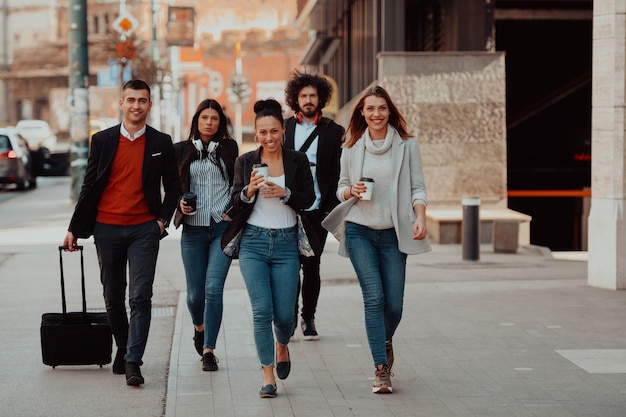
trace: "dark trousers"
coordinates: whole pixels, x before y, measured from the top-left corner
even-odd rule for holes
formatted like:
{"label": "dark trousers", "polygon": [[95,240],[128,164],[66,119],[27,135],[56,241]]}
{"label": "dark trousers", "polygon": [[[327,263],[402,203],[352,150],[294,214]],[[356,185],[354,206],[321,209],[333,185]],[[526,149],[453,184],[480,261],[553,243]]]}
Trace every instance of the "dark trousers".
{"label": "dark trousers", "polygon": [[[151,302],[157,257],[159,249],[160,229],[156,220],[141,224],[129,226],[120,226],[97,223],[94,230],[94,237],[101,273],[101,279],[105,304],[110,327],[118,348],[127,348],[126,361],[141,364],[147,341],[151,318]],[[127,282],[127,265],[128,267],[128,286],[130,313],[130,323],[127,315],[125,301]]]}
{"label": "dark trousers", "polygon": [[[328,231],[321,226],[321,222],[326,216],[321,210],[313,210],[300,213],[306,232],[315,254],[313,257],[308,257],[300,256],[300,261],[302,272],[302,281],[298,283],[298,292],[295,307],[294,318],[297,318],[299,306],[298,301],[300,294],[302,294],[302,308],[301,317],[305,320],[314,319],[315,314],[321,287],[320,274],[320,263],[321,257],[325,244]],[[297,327],[297,319],[295,325]]]}

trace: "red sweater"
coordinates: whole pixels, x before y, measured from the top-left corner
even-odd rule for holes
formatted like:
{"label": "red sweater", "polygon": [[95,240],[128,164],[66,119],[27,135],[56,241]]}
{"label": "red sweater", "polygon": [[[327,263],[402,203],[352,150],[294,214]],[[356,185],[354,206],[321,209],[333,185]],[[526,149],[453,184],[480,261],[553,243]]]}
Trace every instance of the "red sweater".
{"label": "red sweater", "polygon": [[98,206],[97,222],[113,225],[135,225],[157,219],[155,215],[150,212],[145,200],[142,185],[143,164],[145,144],[145,134],[132,141],[120,135],[118,148],[113,161],[108,181]]}

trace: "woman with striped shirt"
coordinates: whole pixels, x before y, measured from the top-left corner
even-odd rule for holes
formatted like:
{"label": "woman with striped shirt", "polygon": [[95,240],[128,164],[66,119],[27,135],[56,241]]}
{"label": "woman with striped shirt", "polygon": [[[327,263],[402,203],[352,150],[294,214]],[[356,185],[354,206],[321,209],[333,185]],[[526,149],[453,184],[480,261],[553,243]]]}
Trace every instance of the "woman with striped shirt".
{"label": "woman with striped shirt", "polygon": [[238,145],[228,134],[227,119],[220,104],[212,99],[206,99],[199,104],[193,117],[188,139],[175,144],[175,148],[183,193],[192,192],[197,195],[197,205],[195,214],[191,214],[191,207],[181,198],[174,219],[174,225],[178,228],[182,222],[181,253],[186,276],[187,292],[187,303],[194,326],[194,347],[202,357],[202,370],[207,371],[217,371],[218,358],[213,354],[222,319],[224,283],[232,260],[223,254],[220,244],[222,235],[231,219],[228,213],[232,207],[231,202],[231,192],[234,174],[234,162],[238,154]]}

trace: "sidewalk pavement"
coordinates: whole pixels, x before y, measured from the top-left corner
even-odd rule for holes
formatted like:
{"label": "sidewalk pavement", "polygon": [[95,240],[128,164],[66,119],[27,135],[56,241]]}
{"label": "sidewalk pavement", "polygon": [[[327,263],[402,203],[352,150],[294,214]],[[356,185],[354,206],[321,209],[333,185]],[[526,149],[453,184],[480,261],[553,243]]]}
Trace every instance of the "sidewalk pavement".
{"label": "sidewalk pavement", "polygon": [[433,253],[409,258],[403,320],[394,339],[395,360],[392,395],[378,395],[370,393],[374,370],[365,335],[361,294],[348,260],[336,256],[337,242],[329,241],[323,260],[324,277],[316,321],[321,337],[320,341],[304,341],[298,329],[299,341],[289,344],[293,368],[288,380],[278,381],[278,397],[269,400],[256,397],[262,381],[252,335],[252,321],[246,293],[234,263],[225,294],[225,317],[216,350],[220,368],[218,372],[203,372],[192,342],[192,324],[181,293],[178,305],[169,371],[166,417],[211,416],[339,416],[510,417],[532,416],[577,417],[626,417],[626,355],[625,294],[586,287],[586,261],[560,261],[538,248],[523,249],[517,254],[494,254],[488,246],[482,247],[480,262],[463,261],[461,247],[435,245]]}
{"label": "sidewalk pavement", "polygon": [[[59,310],[57,246],[71,213],[63,180],[48,188],[43,180],[38,189],[0,204],[0,332],[3,336],[0,373],[0,416],[77,416],[192,417],[295,416],[552,417],[625,417],[626,409],[626,293],[593,288],[586,285],[586,260],[563,260],[538,247],[523,248],[516,254],[495,254],[490,246],[482,246],[480,262],[463,261],[460,245],[435,245],[432,253],[408,257],[404,315],[394,339],[393,395],[378,395],[370,393],[374,370],[364,329],[361,293],[349,260],[337,256],[337,242],[329,240],[322,261],[323,284],[316,319],[320,341],[304,341],[297,330],[298,340],[289,344],[293,367],[289,378],[278,382],[278,396],[273,399],[258,399],[262,378],[254,344],[250,306],[237,262],[233,262],[224,293],[224,318],[215,353],[220,362],[218,372],[203,372],[192,342],[193,328],[185,302],[185,286],[179,247],[180,231],[173,230],[162,243],[155,283],[152,327],[142,369],[147,383],[139,389],[125,386],[123,377],[111,374],[110,367],[49,367],[42,365],[38,331],[41,313]],[[88,306],[95,311],[103,306],[93,243],[84,240]],[[8,210],[19,210],[22,217],[6,220]],[[78,289],[70,286],[68,298],[80,296]]]}

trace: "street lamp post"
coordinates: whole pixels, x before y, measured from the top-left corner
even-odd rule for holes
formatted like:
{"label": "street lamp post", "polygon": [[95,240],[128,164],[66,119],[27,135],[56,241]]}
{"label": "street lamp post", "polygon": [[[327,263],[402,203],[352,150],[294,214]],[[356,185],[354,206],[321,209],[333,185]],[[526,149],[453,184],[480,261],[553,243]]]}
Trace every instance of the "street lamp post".
{"label": "street lamp post", "polygon": [[[9,66],[8,65],[9,61],[8,54],[9,43],[8,16],[8,0],[0,0],[0,73],[8,71]],[[9,99],[8,80],[0,80],[0,123],[9,123]]]}
{"label": "street lamp post", "polygon": [[241,57],[241,42],[237,39],[235,46],[235,73],[231,76],[230,85],[227,90],[228,101],[235,106],[235,138],[240,148],[242,146],[243,132],[242,119],[243,105],[247,104],[250,100],[251,92],[247,76],[243,73]]}
{"label": "street lamp post", "polygon": [[78,200],[81,185],[86,170],[88,151],[88,134],[89,128],[88,117],[89,113],[88,90],[89,83],[88,58],[87,17],[87,0],[69,0],[69,60],[70,116],[70,135],[71,139],[70,154],[70,164],[71,186],[70,196],[73,202]]}
{"label": "street lamp post", "polygon": [[155,66],[156,73],[155,76],[155,81],[152,87],[152,100],[157,104],[151,108],[151,120],[152,126],[160,130],[161,128],[161,96],[160,85],[161,79],[160,62],[160,56],[157,32],[158,20],[158,5],[157,0],[151,0],[151,15],[152,19],[151,44],[152,59]]}

